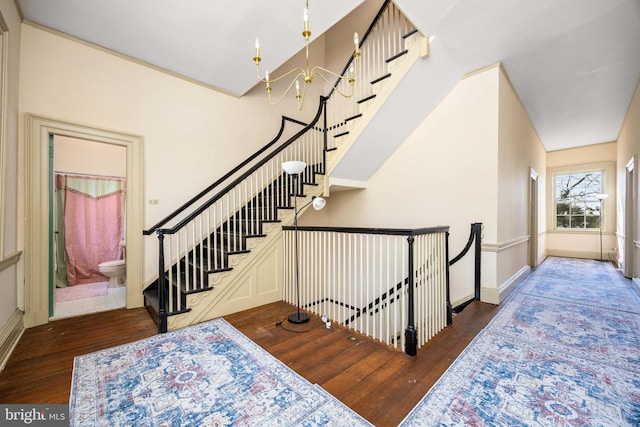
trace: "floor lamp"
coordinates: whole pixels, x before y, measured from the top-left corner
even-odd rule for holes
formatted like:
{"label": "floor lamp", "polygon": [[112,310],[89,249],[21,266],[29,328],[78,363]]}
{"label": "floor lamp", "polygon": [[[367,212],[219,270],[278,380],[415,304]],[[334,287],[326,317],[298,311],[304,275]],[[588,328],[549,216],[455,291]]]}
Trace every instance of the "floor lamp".
{"label": "floor lamp", "polygon": [[298,177],[306,169],[306,163],[301,161],[288,161],[281,164],[284,171],[293,178],[294,200],[294,229],[295,270],[295,278],[297,305],[297,312],[288,316],[289,322],[299,324],[309,321],[309,316],[305,313],[301,313],[300,308],[300,294],[299,271],[298,248],[298,226],[297,222],[299,212],[310,204],[312,204],[315,210],[319,210],[323,208],[326,203],[324,198],[313,196],[310,202],[298,209],[297,205],[298,187]]}
{"label": "floor lamp", "polygon": [[600,261],[604,261],[603,256],[603,252],[602,231],[603,231],[602,226],[603,210],[602,210],[604,198],[605,200],[608,196],[608,194],[596,194],[595,197],[599,200],[600,204],[599,217],[599,226],[600,248]]}

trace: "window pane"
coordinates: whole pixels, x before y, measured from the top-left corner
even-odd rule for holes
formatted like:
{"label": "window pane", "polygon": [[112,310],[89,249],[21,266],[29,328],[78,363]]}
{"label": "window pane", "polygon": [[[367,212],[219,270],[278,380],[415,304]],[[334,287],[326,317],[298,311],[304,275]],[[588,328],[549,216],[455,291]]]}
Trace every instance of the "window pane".
{"label": "window pane", "polygon": [[557,202],[556,207],[556,212],[558,215],[563,214],[568,214],[570,210],[570,206],[569,203],[563,202]]}
{"label": "window pane", "polygon": [[600,217],[598,216],[587,216],[586,219],[586,228],[598,228],[599,230],[599,221]]}
{"label": "window pane", "polygon": [[600,206],[599,202],[587,202],[586,205],[586,213],[589,215],[599,215],[599,212]]}
{"label": "window pane", "polygon": [[569,217],[567,216],[558,216],[557,219],[557,228],[569,228]]}
{"label": "window pane", "polygon": [[557,175],[555,177],[556,228],[587,229],[599,229],[600,201],[594,196],[602,192],[602,171],[593,172]]}
{"label": "window pane", "polygon": [[585,217],[583,216],[576,216],[572,215],[571,218],[571,228],[584,228],[585,226]]}

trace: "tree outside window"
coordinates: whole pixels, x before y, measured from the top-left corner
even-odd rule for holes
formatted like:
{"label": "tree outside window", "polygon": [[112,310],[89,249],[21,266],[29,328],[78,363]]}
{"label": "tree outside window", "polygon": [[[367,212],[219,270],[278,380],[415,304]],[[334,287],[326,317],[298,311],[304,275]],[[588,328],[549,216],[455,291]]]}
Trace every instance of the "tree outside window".
{"label": "tree outside window", "polygon": [[556,224],[556,228],[561,229],[598,229],[600,225],[600,203],[596,195],[602,193],[602,172],[587,172],[585,173],[579,173],[556,175],[555,180]]}

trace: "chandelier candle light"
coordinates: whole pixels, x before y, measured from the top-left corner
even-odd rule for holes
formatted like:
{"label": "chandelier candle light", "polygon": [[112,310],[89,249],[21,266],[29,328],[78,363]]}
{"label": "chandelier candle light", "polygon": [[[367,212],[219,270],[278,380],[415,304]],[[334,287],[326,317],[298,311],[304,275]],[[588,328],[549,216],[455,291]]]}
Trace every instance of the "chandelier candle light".
{"label": "chandelier candle light", "polygon": [[[255,55],[253,59],[256,65],[256,71],[258,79],[264,83],[270,104],[274,105],[282,101],[295,84],[297,105],[299,110],[302,110],[307,86],[313,82],[314,77],[318,76],[330,85],[334,83],[328,80],[331,75],[339,81],[347,80],[351,89],[349,93],[342,92],[336,86],[335,91],[344,97],[349,98],[353,95],[353,88],[355,81],[360,57],[359,38],[357,33],[354,33],[354,40],[355,49],[353,55],[353,61],[347,74],[343,76],[319,66],[309,69],[309,42],[311,34],[309,23],[308,0],[306,0],[306,5],[303,16],[304,24],[302,35],[305,40],[305,45],[306,61],[305,68],[298,67],[291,70],[279,77],[275,78],[271,78],[268,70],[264,73],[264,78],[261,77],[259,66],[261,61],[260,50],[260,43],[258,38],[256,38],[255,47]],[[271,96],[272,88],[272,84],[291,75],[294,75],[292,81],[277,100],[273,101]],[[300,78],[303,82],[303,86],[301,91]]]}

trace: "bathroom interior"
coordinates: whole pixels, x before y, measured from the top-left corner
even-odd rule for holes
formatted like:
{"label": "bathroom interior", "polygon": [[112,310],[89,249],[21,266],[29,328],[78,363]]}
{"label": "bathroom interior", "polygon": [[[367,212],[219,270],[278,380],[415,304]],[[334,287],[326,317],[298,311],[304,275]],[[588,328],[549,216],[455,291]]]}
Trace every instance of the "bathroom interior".
{"label": "bathroom interior", "polygon": [[52,204],[51,213],[52,228],[51,245],[53,264],[51,269],[50,318],[57,319],[77,316],[89,313],[126,307],[126,149],[121,146],[55,135],[50,140],[52,150],[51,179]]}

